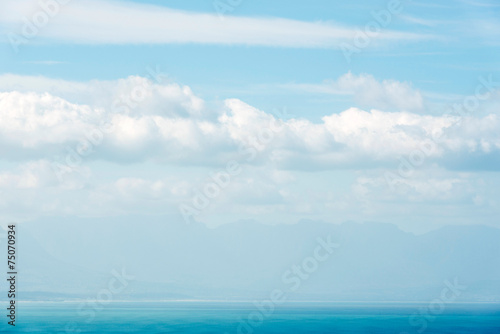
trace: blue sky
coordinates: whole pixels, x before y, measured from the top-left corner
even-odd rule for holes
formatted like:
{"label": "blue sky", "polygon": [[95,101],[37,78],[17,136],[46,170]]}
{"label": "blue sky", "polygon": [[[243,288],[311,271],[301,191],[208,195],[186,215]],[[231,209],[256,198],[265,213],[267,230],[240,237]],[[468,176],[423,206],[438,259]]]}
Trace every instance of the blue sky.
{"label": "blue sky", "polygon": [[[498,212],[499,100],[500,4],[488,0],[426,1],[356,1],[352,3],[325,1],[294,2],[290,1],[92,1],[59,3],[44,0],[52,14],[33,36],[22,36],[27,22],[43,16],[43,7],[36,1],[6,1],[0,17],[0,82],[2,123],[0,141],[4,153],[0,163],[0,191],[14,195],[2,204],[8,209],[3,219],[32,220],[45,215],[101,216],[133,213],[164,214],[178,212],[180,202],[189,205],[197,190],[208,184],[211,173],[223,171],[228,161],[236,160],[243,170],[195,218],[212,226],[241,219],[254,219],[271,223],[286,223],[308,218],[330,221],[388,221],[417,232],[447,224],[481,223],[495,225]],[[106,134],[78,164],[78,171],[64,174],[70,180],[54,180],[53,162],[65,160],[69,151],[105,120],[109,120],[119,131]],[[247,162],[237,150],[278,118],[285,130],[274,133],[270,144],[259,147],[257,156]],[[137,87],[146,87],[146,97],[122,114],[112,110],[113,103],[133,94]],[[414,159],[425,144],[436,146],[413,166],[411,176],[401,176],[401,159]],[[444,116],[455,103],[462,107],[474,102],[468,115]],[[158,69],[165,75],[159,82],[149,75],[149,69]],[[346,45],[359,49],[348,60],[344,52]],[[356,41],[360,34],[368,38],[368,46],[359,47]],[[365,28],[369,25],[382,30],[366,35]],[[388,184],[388,175],[396,175],[400,183]],[[217,5],[228,4],[225,13],[217,12]],[[399,5],[397,12],[388,12],[394,2]],[[24,208],[17,198],[29,198]],[[443,133],[442,140],[435,140],[433,133]],[[23,42],[13,48],[12,39]]]}
{"label": "blue sky", "polygon": [[[115,79],[133,75],[144,75],[145,64],[156,64],[175,81],[189,85],[205,98],[229,98],[236,94],[243,95],[260,106],[270,108],[269,101],[278,93],[283,101],[291,96],[290,92],[282,92],[275,87],[287,83],[317,83],[337,78],[349,71],[356,73],[368,73],[380,80],[389,79],[411,82],[416,88],[434,93],[467,95],[480,74],[498,73],[499,62],[496,56],[498,48],[500,6],[493,2],[465,1],[449,1],[439,5],[423,1],[401,1],[401,13],[391,16],[387,29],[421,35],[423,40],[399,40],[364,49],[348,63],[337,46],[323,46],[315,48],[231,45],[208,45],[195,43],[179,44],[161,43],[140,45],[124,43],[113,44],[88,42],[46,41],[41,34],[50,28],[50,23],[42,28],[39,36],[20,46],[20,53],[15,53],[5,45],[0,55],[4,59],[0,65],[1,72],[64,78],[70,80]],[[362,31],[367,23],[375,20],[373,13],[387,10],[388,1],[357,1],[354,5],[317,1],[293,5],[285,1],[275,1],[271,4],[264,1],[241,1],[222,16],[273,18],[285,18],[299,21],[331,23]],[[187,3],[180,1],[138,1],[191,12],[217,15],[215,1],[199,1]],[[21,31],[22,23],[14,21],[3,30],[11,32]],[[304,114],[313,97],[305,96],[307,103],[299,103]],[[320,105],[322,109],[332,105],[330,100]],[[37,13],[35,5],[30,11]]]}

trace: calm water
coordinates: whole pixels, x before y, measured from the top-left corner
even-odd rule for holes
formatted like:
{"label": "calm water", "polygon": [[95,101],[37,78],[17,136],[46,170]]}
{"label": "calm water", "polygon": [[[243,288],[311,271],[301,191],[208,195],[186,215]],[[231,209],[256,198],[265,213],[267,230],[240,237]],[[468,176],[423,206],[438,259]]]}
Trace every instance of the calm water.
{"label": "calm water", "polygon": [[484,304],[460,304],[446,305],[445,309],[431,310],[429,304],[347,304],[289,303],[270,312],[269,307],[260,312],[252,303],[215,303],[175,302],[161,303],[153,302],[136,303],[122,302],[108,304],[102,309],[96,309],[95,305],[75,303],[25,303],[18,306],[15,331],[6,325],[6,316],[2,315],[3,322],[0,327],[1,332],[78,333],[309,333],[478,333],[500,333],[500,305]]}

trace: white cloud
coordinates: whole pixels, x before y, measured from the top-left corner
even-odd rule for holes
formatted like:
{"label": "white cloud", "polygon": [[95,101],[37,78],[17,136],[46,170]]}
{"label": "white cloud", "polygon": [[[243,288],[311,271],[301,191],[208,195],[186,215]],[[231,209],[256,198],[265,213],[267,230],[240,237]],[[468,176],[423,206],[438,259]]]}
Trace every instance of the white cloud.
{"label": "white cloud", "polygon": [[[171,43],[234,44],[293,47],[335,47],[342,41],[352,41],[358,30],[327,22],[308,22],[279,18],[260,18],[224,16],[224,20],[215,13],[196,13],[169,9],[165,7],[127,2],[85,0],[87,1],[75,1],[63,6],[58,14],[51,18],[49,23],[40,29],[38,36],[53,40],[74,43],[97,44],[109,44],[144,43],[148,44]],[[0,23],[5,33],[22,33],[18,30],[22,23],[22,17],[28,17],[41,10],[38,3],[30,0],[21,1],[9,0],[2,4],[3,9],[0,15]],[[381,40],[414,40],[428,37],[412,33],[385,30],[375,37]]]}
{"label": "white cloud", "polygon": [[54,65],[65,64],[65,62],[59,61],[46,60],[43,60],[39,61],[24,61],[23,63],[27,64],[44,65]]}
{"label": "white cloud", "polygon": [[[288,169],[375,167],[381,164],[394,163],[399,156],[409,154],[416,149],[433,146],[427,157],[437,163],[444,163],[448,156],[460,156],[466,159],[473,152],[475,157],[499,154],[500,145],[498,114],[465,118],[458,122],[458,117],[422,115],[404,111],[390,112],[373,109],[369,111],[352,108],[323,117],[322,122],[316,123],[303,119],[277,120],[275,116],[259,110],[237,99],[228,99],[219,111],[208,112],[203,100],[197,98],[188,87],[175,84],[154,84],[141,76],[113,81],[93,81],[89,83],[69,85],[71,92],[59,89],[65,84],[58,82],[50,89],[69,98],[67,99],[48,93],[11,91],[0,93],[0,145],[4,150],[3,159],[51,159],[56,155],[74,155],[69,160],[75,161],[75,151],[80,152],[81,160],[96,160],[137,162],[147,160],[184,165],[222,165],[231,159],[253,164],[270,162]],[[138,86],[142,89],[139,100],[132,100]],[[42,81],[28,77],[27,81],[37,87]],[[245,148],[255,150],[255,154],[246,153]],[[435,134],[441,134],[438,141]],[[122,102],[131,100],[131,104]]]}
{"label": "white cloud", "polygon": [[103,116],[104,111],[84,105],[73,104],[61,98],[53,96],[47,93],[40,94],[36,93],[5,92],[0,94],[0,113],[2,121],[0,125],[0,136],[5,144],[25,148],[36,148],[46,144],[59,144],[78,140],[92,125],[87,121],[91,118],[99,118]]}
{"label": "white cloud", "polygon": [[362,106],[380,109],[389,109],[413,111],[421,111],[424,107],[424,100],[422,94],[419,90],[415,89],[408,82],[401,82],[394,80],[388,80],[378,81],[371,75],[365,74],[355,75],[350,72],[333,81],[326,81],[320,84],[291,84],[283,85],[283,87],[299,91],[315,93],[338,95],[352,95],[355,102]]}
{"label": "white cloud", "polygon": [[429,27],[434,27],[437,25],[444,23],[444,22],[436,20],[423,19],[423,18],[411,16],[409,15],[400,15],[399,17],[405,21],[412,23]]}
{"label": "white cloud", "polygon": [[[392,190],[386,183],[383,169],[363,170],[352,173],[344,189],[340,189],[345,173],[340,175],[335,171],[312,173],[293,171],[284,172],[269,164],[258,166],[245,166],[242,173],[231,181],[197,218],[214,226],[243,217],[251,217],[271,223],[290,223],[302,218],[321,219],[333,222],[342,222],[348,220],[380,220],[396,223],[405,228],[411,221],[416,230],[430,228],[451,223],[471,223],[471,214],[475,222],[497,224],[493,217],[498,217],[498,179],[495,173],[489,174],[454,172],[432,166],[418,170],[409,178],[401,178]],[[137,174],[129,171],[128,176],[113,175],[105,180],[97,176],[106,168],[99,168],[94,175],[75,179],[71,185],[59,183],[52,173],[50,161],[42,160],[24,164],[11,170],[0,171],[0,220],[22,221],[45,216],[108,216],[138,214],[147,215],[178,214],[178,204],[190,203],[195,193],[195,189],[202,190],[204,185],[213,181],[210,175],[217,169],[207,168],[202,169],[186,167],[183,172],[155,171],[144,173],[150,167],[142,165]]]}
{"label": "white cloud", "polygon": [[[427,116],[423,116],[406,112],[398,112],[392,113],[375,110],[368,112],[356,108],[352,108],[338,114],[334,114],[323,118],[326,129],[332,134],[337,142],[343,143],[351,149],[382,158],[385,157],[408,153],[427,143],[432,142],[432,134],[438,131],[442,131],[451,126],[455,121],[451,118]],[[437,155],[440,153],[437,149],[432,155]]]}
{"label": "white cloud", "polygon": [[347,212],[360,211],[356,216],[362,215],[367,216],[370,221],[393,221],[404,228],[411,226],[416,230],[423,231],[445,225],[454,224],[491,224],[496,225],[496,221],[491,217],[496,217],[500,208],[498,204],[498,178],[496,173],[479,173],[453,172],[434,166],[427,166],[427,168],[417,169],[409,178],[399,178],[392,188],[388,186],[384,175],[387,170],[359,171],[357,179],[351,184],[351,192],[344,195],[344,199],[347,204]]}
{"label": "white cloud", "polygon": [[[393,188],[388,187],[387,182],[383,175],[379,177],[374,177],[364,176],[358,178],[352,187],[354,195],[360,199],[373,201],[404,200],[408,202],[431,202],[451,200],[456,201],[462,201],[465,195],[471,204],[477,189],[478,180],[473,178],[470,174],[461,173],[445,173],[441,171],[438,175],[431,175],[437,172],[431,168],[424,171],[417,171],[409,178],[400,178],[396,180]],[[472,183],[476,183],[473,187]]]}
{"label": "white cloud", "polygon": [[500,7],[500,5],[496,3],[493,1],[475,1],[465,0],[461,0],[463,3],[468,5],[480,7]]}
{"label": "white cloud", "polygon": [[58,181],[50,167],[50,163],[44,159],[39,161],[32,161],[20,166],[16,172],[8,171],[0,172],[0,188],[7,189],[30,189],[46,187],[58,184]]}
{"label": "white cloud", "polygon": [[0,75],[0,91],[30,93],[30,92],[47,93],[79,104],[90,105],[101,108],[111,109],[115,112],[124,112],[128,114],[149,114],[153,113],[171,116],[201,116],[200,112],[203,107],[203,100],[193,94],[189,87],[170,82],[166,75],[156,70],[148,69],[149,74],[148,78],[137,76],[130,76],[124,79],[112,80],[94,80],[86,83],[49,78],[41,76],[24,76],[12,74],[6,74]]}

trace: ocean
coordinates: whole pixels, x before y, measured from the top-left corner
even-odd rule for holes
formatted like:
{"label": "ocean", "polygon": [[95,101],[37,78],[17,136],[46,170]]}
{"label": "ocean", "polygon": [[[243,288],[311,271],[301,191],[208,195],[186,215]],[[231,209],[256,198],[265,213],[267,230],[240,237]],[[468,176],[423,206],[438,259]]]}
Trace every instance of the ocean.
{"label": "ocean", "polygon": [[234,333],[263,333],[391,333],[405,334],[410,333],[500,333],[500,304],[477,303],[438,305],[426,303],[320,303],[288,302],[279,307],[269,304],[257,306],[253,303],[239,302],[111,302],[101,307],[97,304],[68,302],[21,302],[16,309],[16,327],[8,326],[5,314],[1,327],[2,332],[35,333]]}

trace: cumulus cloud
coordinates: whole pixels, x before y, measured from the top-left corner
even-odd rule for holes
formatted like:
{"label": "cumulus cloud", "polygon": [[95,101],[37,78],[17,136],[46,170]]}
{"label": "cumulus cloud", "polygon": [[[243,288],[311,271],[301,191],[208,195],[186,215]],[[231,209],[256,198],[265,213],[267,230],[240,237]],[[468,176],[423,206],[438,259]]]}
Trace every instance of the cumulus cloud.
{"label": "cumulus cloud", "polygon": [[311,93],[329,94],[336,95],[349,95],[353,96],[354,100],[358,105],[367,107],[387,110],[422,111],[425,106],[424,99],[421,92],[417,89],[413,88],[410,83],[393,80],[386,80],[378,81],[372,75],[364,74],[356,75],[350,72],[348,72],[337,79],[326,81],[320,84],[291,84],[283,85],[284,88]]}
{"label": "cumulus cloud", "polygon": [[89,119],[103,117],[104,110],[94,109],[86,105],[79,105],[73,104],[61,98],[46,93],[42,94],[32,93],[6,92],[8,93],[0,93],[0,110],[2,122],[0,124],[0,131],[4,144],[10,144],[17,145],[21,148],[38,148],[43,145],[54,144],[59,144],[71,141],[77,140],[81,134],[90,129]]}
{"label": "cumulus cloud", "polygon": [[466,159],[471,154],[482,156],[498,155],[500,140],[498,133],[500,125],[497,113],[479,117],[438,116],[424,115],[403,111],[392,112],[352,108],[323,117],[321,122],[315,123],[303,118],[282,119],[253,107],[237,99],[228,99],[219,110],[209,112],[200,98],[196,97],[189,87],[173,83],[159,84],[140,77],[131,77],[114,81],[94,81],[84,85],[73,85],[70,93],[61,91],[57,83],[52,90],[67,98],[50,93],[39,93],[30,90],[0,92],[0,145],[4,150],[3,159],[47,159],[56,154],[79,154],[81,159],[136,162],[148,160],[185,165],[221,165],[232,159],[251,164],[269,162],[287,169],[366,167],[390,163],[400,156],[409,154],[415,150],[426,148],[427,157],[438,164],[449,157]]}
{"label": "cumulus cloud", "polygon": [[86,83],[55,79],[39,76],[24,76],[12,74],[6,74],[0,75],[0,91],[9,92],[32,93],[46,93],[71,101],[76,104],[89,105],[98,108],[105,108],[117,113],[133,114],[137,115],[152,114],[187,117],[192,116],[201,117],[200,113],[204,105],[203,100],[193,94],[190,87],[169,82],[168,77],[158,69],[147,68],[148,77],[134,76],[116,80],[94,80]]}

